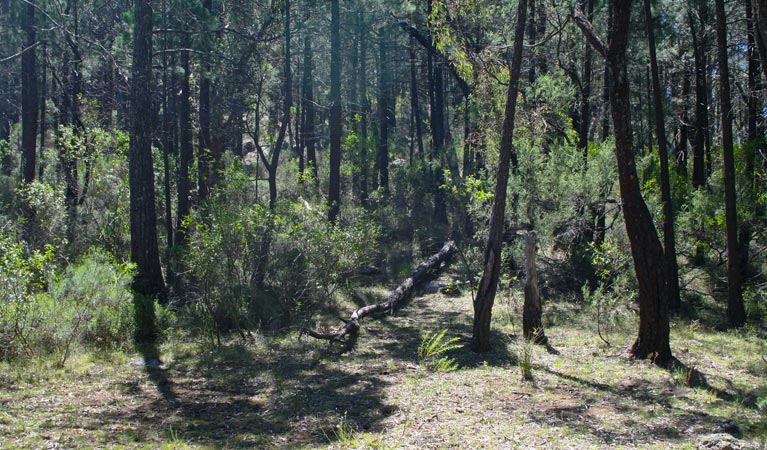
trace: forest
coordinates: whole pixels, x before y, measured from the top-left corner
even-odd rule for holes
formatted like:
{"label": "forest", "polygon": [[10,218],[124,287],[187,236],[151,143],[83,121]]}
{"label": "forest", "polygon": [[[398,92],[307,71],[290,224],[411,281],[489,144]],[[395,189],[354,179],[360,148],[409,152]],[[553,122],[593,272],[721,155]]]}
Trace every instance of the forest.
{"label": "forest", "polygon": [[767,443],[767,0],[0,0],[0,448],[246,448],[608,448],[761,449]]}

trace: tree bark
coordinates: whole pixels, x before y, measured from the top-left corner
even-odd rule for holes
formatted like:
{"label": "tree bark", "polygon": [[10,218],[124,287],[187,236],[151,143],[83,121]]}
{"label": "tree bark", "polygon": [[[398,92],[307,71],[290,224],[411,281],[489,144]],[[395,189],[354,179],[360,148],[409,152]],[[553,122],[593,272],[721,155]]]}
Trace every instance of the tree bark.
{"label": "tree bark", "polygon": [[328,200],[328,220],[334,223],[340,210],[340,175],[341,153],[342,119],[342,111],[340,86],[341,80],[340,26],[339,0],[331,0],[331,24],[330,37],[331,45],[329,111],[330,144]]}
{"label": "tree bark", "polygon": [[443,265],[448,263],[457,249],[453,241],[447,241],[438,252],[422,263],[389,295],[386,301],[376,304],[364,306],[352,313],[349,320],[344,321],[345,325],[336,329],[305,330],[306,334],[315,338],[336,341],[343,341],[346,336],[355,335],[360,327],[359,323],[362,318],[375,313],[387,312],[394,313],[399,304],[411,296],[415,288],[435,275]]}
{"label": "tree bark", "polygon": [[753,5],[754,27],[754,37],[759,56],[760,64],[761,62],[762,73],[765,78],[764,82],[767,82],[767,0],[755,0]]}
{"label": "tree bark", "polygon": [[738,225],[735,182],[734,148],[732,130],[733,114],[730,101],[730,92],[726,29],[726,19],[723,0],[715,0],[717,42],[718,46],[718,67],[720,87],[719,93],[721,122],[724,181],[725,201],[725,216],[727,240],[727,257],[728,291],[727,313],[729,322],[732,327],[741,327],[745,322],[746,317],[742,295],[742,271],[740,265],[740,249],[738,239]]}
{"label": "tree bark", "polygon": [[679,283],[678,266],[676,256],[674,217],[671,193],[668,157],[668,148],[665,127],[665,123],[658,65],[656,53],[655,35],[653,18],[650,4],[650,0],[644,0],[644,7],[650,57],[650,69],[652,77],[652,94],[654,106],[654,117],[660,164],[661,194],[663,209],[664,254],[668,284],[669,307],[675,309],[681,306]]}
{"label": "tree bark", "polygon": [[[411,111],[413,123],[415,130],[415,139],[417,144],[418,154],[420,158],[424,157],[423,135],[419,102],[419,98],[416,68],[416,55],[414,43],[414,39],[411,35],[409,42],[410,72]],[[412,163],[412,150],[411,152],[411,165]]]}
{"label": "tree bark", "polygon": [[663,250],[653,223],[652,217],[641,194],[633,149],[626,53],[630,25],[631,1],[613,0],[612,34],[608,46],[599,38],[591,25],[580,10],[576,10],[575,21],[598,52],[605,57],[611,77],[610,96],[621,198],[626,228],[630,243],[638,285],[640,319],[638,336],[630,351],[631,356],[638,358],[648,358],[661,365],[669,363],[672,356],[669,344],[669,302],[667,289],[668,279],[665,268]]}
{"label": "tree bark", "polygon": [[36,5],[29,1],[24,8],[22,28],[25,34],[25,47],[30,48],[21,55],[22,134],[22,179],[26,184],[35,181],[36,169],[36,150],[39,106],[38,101],[38,79],[36,59],[36,51],[33,46],[37,44],[35,17]]}
{"label": "tree bark", "polygon": [[179,143],[177,185],[178,194],[177,199],[177,221],[175,240],[177,244],[182,246],[186,244],[186,229],[184,222],[190,213],[191,209],[191,201],[190,197],[192,186],[189,171],[193,158],[194,147],[191,112],[191,102],[190,81],[191,73],[189,52],[181,52],[181,63],[183,70],[180,81],[180,89],[176,100],[178,105],[177,109],[178,115]]}
{"label": "tree bark", "polygon": [[389,187],[389,175],[388,171],[389,159],[389,125],[391,122],[390,117],[390,113],[389,74],[389,62],[387,59],[387,51],[388,41],[386,28],[382,27],[379,31],[379,78],[378,87],[379,131],[378,150],[376,160],[376,166],[379,176],[377,186],[384,191],[388,191]]}
{"label": "tree bark", "polygon": [[315,191],[318,187],[318,172],[315,148],[316,137],[315,126],[315,104],[314,91],[313,68],[313,58],[311,42],[311,37],[307,35],[304,41],[303,95],[303,113],[305,118],[303,129],[303,137],[306,150],[306,167],[313,181]]}
{"label": "tree bark", "polygon": [[692,180],[693,186],[697,188],[705,186],[706,182],[705,147],[705,136],[707,132],[708,99],[706,75],[705,60],[705,51],[703,39],[698,37],[695,25],[695,19],[692,10],[688,10],[688,19],[694,54],[695,76],[695,121],[692,130],[691,142],[693,161],[693,171]]}
{"label": "tree bark", "polygon": [[527,11],[527,0],[520,0],[518,6],[510,73],[502,132],[495,190],[488,237],[485,248],[484,257],[483,274],[474,303],[473,338],[473,350],[477,352],[486,352],[490,350],[490,325],[493,305],[500,275],[502,246],[507,190],[510,165],[514,157],[513,137],[519,80],[520,76]]}
{"label": "tree bark", "polygon": [[[133,289],[140,297],[165,299],[165,286],[159,258],[156,223],[154,177],[151,147],[152,141],[151,104],[152,80],[152,12],[149,0],[135,0],[135,14],[131,92],[131,111],[132,123],[129,150],[130,222],[131,244],[131,259],[136,264],[137,272],[134,278]],[[138,334],[149,339],[154,330],[140,329]],[[150,306],[144,300],[142,308],[144,313],[149,313]],[[138,326],[150,326],[139,321]]]}
{"label": "tree bark", "polygon": [[544,344],[548,341],[544,331],[542,320],[542,313],[541,298],[538,280],[538,274],[536,264],[536,237],[535,232],[531,231],[526,234],[526,245],[525,249],[527,278],[524,291],[523,326],[523,332],[525,339],[531,340],[538,344]]}

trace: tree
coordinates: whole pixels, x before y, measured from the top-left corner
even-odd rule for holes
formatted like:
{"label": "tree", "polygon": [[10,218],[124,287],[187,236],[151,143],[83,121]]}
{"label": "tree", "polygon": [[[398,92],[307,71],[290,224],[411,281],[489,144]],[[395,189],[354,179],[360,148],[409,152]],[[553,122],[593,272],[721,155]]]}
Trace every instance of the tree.
{"label": "tree", "polygon": [[656,51],[655,34],[652,12],[649,0],[644,0],[644,8],[650,59],[650,67],[652,78],[652,93],[654,108],[654,116],[660,164],[661,195],[663,207],[664,254],[667,274],[669,278],[668,283],[670,308],[678,308],[681,304],[679,284],[678,266],[676,256],[676,250],[673,207],[672,203],[668,159],[668,152],[662,96]]}
{"label": "tree", "polygon": [[34,181],[36,173],[36,149],[38,118],[38,79],[35,47],[37,46],[35,16],[36,5],[31,1],[25,3],[23,19],[23,30],[26,36],[25,43],[25,50],[21,56],[22,134],[22,178],[25,183],[30,183]]}
{"label": "tree", "polygon": [[732,129],[733,115],[730,100],[729,67],[728,67],[726,18],[723,0],[716,0],[715,5],[718,52],[719,92],[724,180],[725,202],[725,215],[727,242],[727,261],[728,291],[727,314],[730,325],[734,327],[741,327],[745,322],[746,317],[742,295],[742,274],[739,242],[738,235],[738,224],[736,200],[734,152]]}
{"label": "tree", "polygon": [[658,364],[668,364],[672,357],[669,342],[669,314],[668,277],[664,262],[664,252],[657,234],[651,215],[641,194],[633,149],[626,53],[630,27],[631,1],[612,0],[612,32],[608,45],[603,42],[581,10],[577,8],[574,15],[575,22],[595,49],[603,56],[610,71],[610,102],[615,140],[615,146],[625,226],[629,238],[638,287],[640,319],[638,336],[630,351],[631,356],[637,358],[650,358]]}
{"label": "tree", "polygon": [[473,305],[474,309],[473,332],[473,351],[478,352],[486,352],[490,350],[490,325],[494,300],[500,275],[502,246],[509,172],[512,159],[516,159],[513,143],[519,79],[521,70],[523,45],[527,15],[527,0],[519,0],[511,61],[510,76],[507,93],[496,182],[489,231],[484,253],[483,273]]}
{"label": "tree", "polygon": [[331,22],[330,39],[331,43],[329,111],[330,143],[329,178],[328,197],[328,218],[330,222],[335,222],[340,209],[340,175],[341,153],[342,118],[340,86],[341,82],[340,26],[339,0],[331,0]]}
{"label": "tree", "polygon": [[136,265],[136,273],[133,284],[136,300],[138,335],[139,340],[152,338],[154,333],[152,318],[152,302],[154,298],[165,299],[165,286],[159,258],[156,223],[154,177],[152,155],[152,103],[152,11],[149,0],[136,0],[133,45],[133,59],[131,89],[131,115],[132,121],[129,150],[130,225],[131,245],[131,259]]}

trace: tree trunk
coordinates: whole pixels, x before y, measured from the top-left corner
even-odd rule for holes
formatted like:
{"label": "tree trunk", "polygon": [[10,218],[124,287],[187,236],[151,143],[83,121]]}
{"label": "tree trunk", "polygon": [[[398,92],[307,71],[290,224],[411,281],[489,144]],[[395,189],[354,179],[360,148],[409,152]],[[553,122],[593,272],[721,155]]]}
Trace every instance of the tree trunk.
{"label": "tree trunk", "polygon": [[535,232],[531,231],[526,234],[526,245],[525,249],[527,278],[524,293],[523,326],[523,332],[525,339],[532,340],[536,343],[541,344],[547,343],[547,338],[545,334],[542,322],[542,311],[541,300],[536,263],[536,237]]}
{"label": "tree trunk", "polygon": [[379,131],[378,150],[376,160],[376,166],[379,176],[377,186],[384,191],[388,191],[389,187],[389,176],[388,172],[389,158],[389,152],[388,148],[389,142],[390,107],[389,84],[389,62],[387,59],[387,49],[388,41],[386,28],[382,27],[379,31],[379,87],[378,105],[379,113]]}
{"label": "tree trunk", "polygon": [[477,352],[485,352],[490,350],[490,326],[492,309],[500,275],[503,234],[506,200],[510,163],[514,158],[513,137],[519,80],[521,69],[524,37],[527,14],[527,0],[520,0],[518,6],[509,83],[503,124],[495,191],[489,229],[489,233],[484,254],[483,274],[474,303],[473,338],[473,350]]}
{"label": "tree trunk", "polygon": [[[200,79],[199,83],[198,116],[199,123],[197,160],[198,182],[198,197],[201,202],[209,199],[212,181],[213,161],[211,131],[211,86],[212,82],[210,76],[211,68],[208,54],[202,54],[200,64]],[[210,30],[206,30],[203,38],[206,50],[210,51],[212,46],[211,41]],[[207,10],[208,14],[212,14],[212,0],[202,0],[202,6]]]}
{"label": "tree trunk", "polygon": [[311,41],[311,37],[307,35],[304,42],[303,94],[304,103],[302,108],[305,119],[303,130],[303,137],[306,150],[306,168],[311,176],[316,192],[318,181],[317,162],[315,150],[316,135],[315,128],[315,106],[314,91],[313,68],[313,59]]}
{"label": "tree trunk", "polygon": [[726,29],[726,19],[723,0],[715,0],[716,20],[716,29],[718,49],[718,68],[720,83],[719,97],[720,103],[725,198],[725,216],[727,240],[727,257],[728,291],[727,313],[730,326],[739,327],[745,323],[746,316],[742,296],[742,274],[739,251],[735,180],[734,150],[732,130],[733,113],[731,108]]}
{"label": "tree trunk", "polygon": [[438,252],[422,263],[388,296],[387,300],[381,303],[363,306],[352,313],[349,320],[344,321],[345,325],[336,329],[305,330],[306,334],[315,338],[336,341],[343,341],[345,337],[350,335],[354,336],[360,328],[359,321],[363,318],[374,313],[388,312],[393,313],[402,302],[411,296],[416,287],[436,274],[444,264],[448,263],[457,249],[453,241],[448,241]]}
{"label": "tree trunk", "polygon": [[177,200],[177,223],[175,240],[177,244],[182,246],[186,244],[186,229],[184,222],[190,213],[191,209],[191,201],[190,197],[192,188],[189,170],[192,163],[194,148],[191,112],[191,102],[190,81],[191,73],[189,52],[185,51],[181,53],[181,63],[183,70],[180,81],[180,89],[176,100],[178,105],[177,109],[178,115],[179,141],[177,184],[178,193]]}
{"label": "tree trunk", "polygon": [[630,243],[638,285],[640,319],[638,336],[630,351],[634,358],[649,358],[661,365],[668,363],[672,357],[669,342],[669,301],[667,288],[668,280],[665,268],[663,250],[653,223],[652,217],[641,194],[633,149],[630,113],[629,87],[626,56],[630,26],[631,1],[612,0],[613,9],[612,32],[608,46],[601,41],[581,11],[577,10],[575,16],[576,22],[594,47],[605,57],[610,71],[611,84],[610,95],[621,198],[626,228]]}
{"label": "tree trunk", "polygon": [[25,35],[25,47],[30,48],[21,55],[22,134],[22,159],[21,170],[22,179],[26,184],[35,181],[36,169],[36,150],[39,106],[38,101],[38,79],[35,49],[31,47],[37,44],[36,34],[35,13],[36,8],[34,3],[30,2],[25,4],[22,24]]}
{"label": "tree trunk", "polygon": [[330,37],[331,45],[329,111],[330,144],[328,200],[328,221],[335,223],[340,207],[340,175],[341,153],[342,120],[341,97],[340,87],[341,79],[340,27],[339,0],[331,0],[331,24]]}
{"label": "tree trunk", "polygon": [[755,0],[753,5],[754,27],[754,36],[756,47],[758,51],[762,72],[766,82],[767,82],[767,0]]}
{"label": "tree trunk", "polygon": [[[135,0],[135,13],[131,93],[131,110],[132,122],[129,152],[130,222],[131,244],[131,259],[136,265],[136,273],[132,287],[137,294],[137,317],[151,318],[151,303],[147,299],[158,298],[162,300],[165,296],[165,287],[159,259],[156,224],[154,178],[151,147],[152,143],[151,103],[152,81],[152,11],[148,0]],[[153,337],[153,323],[139,319],[137,337],[145,339]]]}
{"label": "tree trunk", "polygon": [[682,70],[682,84],[680,101],[682,110],[680,115],[679,136],[679,141],[676,147],[676,154],[677,170],[679,174],[687,175],[689,135],[690,123],[688,109],[688,99],[690,95],[691,81],[690,83],[691,72],[685,64]]}
{"label": "tree trunk", "polygon": [[[591,121],[591,107],[590,103],[592,70],[592,50],[588,42],[584,48],[583,67],[581,81],[578,130],[578,147],[583,154],[584,170],[587,170],[588,162],[588,144]],[[586,7],[587,16],[590,22],[593,19],[594,0],[588,0]],[[583,5],[583,0],[579,0]]]}
{"label": "tree trunk", "polygon": [[38,179],[42,180],[44,175],[45,166],[44,166],[46,134],[47,130],[46,125],[46,116],[47,86],[47,46],[45,41],[42,46],[42,60],[40,85],[41,91],[39,109],[39,142],[38,173],[37,175]]}
{"label": "tree trunk", "polygon": [[654,26],[650,4],[650,0],[644,0],[644,7],[650,57],[650,67],[652,78],[652,94],[654,106],[654,115],[660,165],[661,195],[663,207],[664,254],[668,284],[669,307],[677,310],[681,305],[679,283],[678,266],[676,256],[674,217],[671,193],[668,159],[668,150],[665,127],[665,122],[662,97],[656,52]]}
{"label": "tree trunk", "polygon": [[370,108],[368,96],[367,81],[367,31],[362,11],[360,10],[358,18],[358,39],[360,42],[360,63],[359,68],[360,94],[361,99],[360,106],[360,149],[359,153],[361,166],[360,175],[360,199],[363,203],[367,201],[368,197],[369,173],[367,156],[368,148],[368,113]]}
{"label": "tree trunk", "polygon": [[[416,69],[416,54],[415,50],[414,37],[410,35],[409,42],[410,72],[411,115],[415,129],[415,139],[417,144],[418,154],[420,158],[424,158],[423,136],[419,102],[419,98]],[[412,163],[412,154],[411,156],[411,165]]]}
{"label": "tree trunk", "polygon": [[700,187],[705,185],[706,181],[705,152],[705,136],[707,132],[706,128],[708,109],[708,100],[705,61],[703,42],[696,32],[695,21],[692,10],[688,10],[688,19],[694,54],[695,74],[695,121],[692,130],[691,142],[693,161],[693,169],[692,182],[694,187]]}

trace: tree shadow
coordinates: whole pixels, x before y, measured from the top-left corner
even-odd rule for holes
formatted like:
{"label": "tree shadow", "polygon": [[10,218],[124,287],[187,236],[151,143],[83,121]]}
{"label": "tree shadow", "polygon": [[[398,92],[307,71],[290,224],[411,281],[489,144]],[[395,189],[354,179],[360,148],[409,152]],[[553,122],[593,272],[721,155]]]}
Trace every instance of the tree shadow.
{"label": "tree shadow", "polygon": [[167,377],[167,369],[160,358],[160,352],[156,340],[151,340],[153,341],[137,343],[136,347],[143,360],[143,368],[149,378],[156,387],[158,391],[167,402],[175,403],[179,400],[173,390],[173,382]]}

